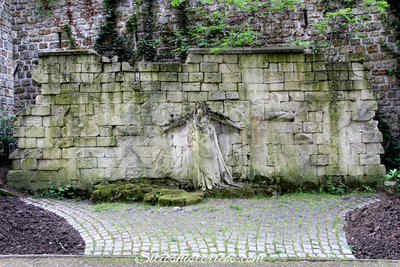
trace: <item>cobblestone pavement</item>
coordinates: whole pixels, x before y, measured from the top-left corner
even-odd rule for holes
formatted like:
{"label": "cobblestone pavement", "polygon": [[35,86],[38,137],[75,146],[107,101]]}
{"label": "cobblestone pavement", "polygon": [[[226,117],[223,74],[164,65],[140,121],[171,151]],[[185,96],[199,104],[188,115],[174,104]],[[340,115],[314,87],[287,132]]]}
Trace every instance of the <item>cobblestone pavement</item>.
{"label": "cobblestone pavement", "polygon": [[306,195],[298,194],[274,198],[221,200],[223,199],[210,199],[196,205],[181,208],[175,207],[159,207],[149,206],[142,203],[114,203],[92,204],[87,201],[65,201],[45,199],[26,199],[25,201],[53,212],[65,218],[80,232],[86,243],[85,255],[102,256],[135,256],[147,258],[167,258],[186,257],[204,259],[243,258],[261,260],[296,258],[353,259],[351,249],[347,244],[343,229],[344,215],[348,210],[377,200],[374,195],[354,195],[342,197],[323,195]]}

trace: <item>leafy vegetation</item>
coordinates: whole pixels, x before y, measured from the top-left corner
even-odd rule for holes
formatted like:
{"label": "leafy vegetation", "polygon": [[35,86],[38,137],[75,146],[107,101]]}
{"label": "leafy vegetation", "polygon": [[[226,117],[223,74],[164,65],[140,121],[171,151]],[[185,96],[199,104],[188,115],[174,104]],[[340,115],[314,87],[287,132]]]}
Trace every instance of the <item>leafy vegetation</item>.
{"label": "leafy vegetation", "polygon": [[15,119],[15,115],[12,111],[7,108],[1,108],[0,106],[0,159],[2,163],[8,163],[9,154],[10,154],[15,146],[16,139],[13,135],[13,122]]}

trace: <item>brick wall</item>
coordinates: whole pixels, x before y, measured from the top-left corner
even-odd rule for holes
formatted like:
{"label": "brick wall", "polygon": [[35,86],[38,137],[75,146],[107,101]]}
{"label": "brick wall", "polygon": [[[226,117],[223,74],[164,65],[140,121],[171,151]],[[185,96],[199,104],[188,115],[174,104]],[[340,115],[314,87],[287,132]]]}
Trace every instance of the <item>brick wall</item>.
{"label": "brick wall", "polygon": [[12,37],[12,25],[11,20],[12,14],[10,11],[10,6],[8,1],[4,0],[0,0],[0,106],[7,106],[12,107],[14,103],[13,78],[12,58],[13,54]]}

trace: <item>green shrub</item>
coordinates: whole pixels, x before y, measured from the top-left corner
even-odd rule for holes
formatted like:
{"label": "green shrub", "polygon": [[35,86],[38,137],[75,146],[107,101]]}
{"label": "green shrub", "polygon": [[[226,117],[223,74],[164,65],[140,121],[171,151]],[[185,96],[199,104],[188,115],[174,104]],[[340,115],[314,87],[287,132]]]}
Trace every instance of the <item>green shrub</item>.
{"label": "green shrub", "polygon": [[0,162],[3,163],[8,164],[9,162],[8,157],[9,159],[9,154],[11,153],[15,146],[16,139],[13,136],[13,122],[15,118],[15,117],[14,113],[10,110],[6,108],[2,107],[0,107]]}

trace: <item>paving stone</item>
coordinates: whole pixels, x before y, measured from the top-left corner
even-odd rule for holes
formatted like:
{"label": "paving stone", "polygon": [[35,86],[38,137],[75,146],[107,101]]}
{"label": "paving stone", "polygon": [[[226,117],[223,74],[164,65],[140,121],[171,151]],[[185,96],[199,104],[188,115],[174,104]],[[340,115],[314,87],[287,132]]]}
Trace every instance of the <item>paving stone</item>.
{"label": "paving stone", "polygon": [[[86,201],[66,201],[43,199],[26,199],[27,202],[54,212],[68,220],[80,233],[86,244],[85,255],[102,256],[139,256],[146,257],[163,255],[168,257],[189,256],[205,258],[230,256],[248,259],[254,259],[261,256],[271,259],[300,258],[349,259],[354,258],[348,246],[342,227],[346,211],[376,201],[376,196],[356,195],[350,198],[309,195],[311,196],[241,200],[210,200],[178,211],[171,207],[158,208],[145,206],[141,203],[117,204],[109,209],[103,209]],[[232,206],[239,206],[240,210],[233,209]]]}

